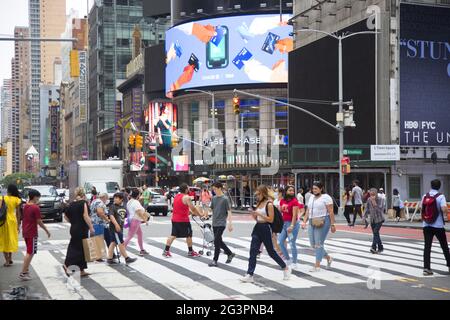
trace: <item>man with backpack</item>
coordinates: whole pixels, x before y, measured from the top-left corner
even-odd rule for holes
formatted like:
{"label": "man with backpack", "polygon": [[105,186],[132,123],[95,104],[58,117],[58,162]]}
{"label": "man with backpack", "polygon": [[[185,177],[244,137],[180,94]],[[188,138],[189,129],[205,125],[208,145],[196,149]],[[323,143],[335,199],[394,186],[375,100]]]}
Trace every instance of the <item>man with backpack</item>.
{"label": "man with backpack", "polygon": [[423,272],[424,276],[430,276],[432,275],[430,258],[432,245],[434,236],[437,238],[442,249],[450,272],[450,254],[444,226],[444,215],[447,215],[448,210],[445,196],[438,191],[441,187],[441,183],[439,179],[431,180],[431,189],[422,199],[422,215],[424,239],[425,243],[424,248],[424,270]]}

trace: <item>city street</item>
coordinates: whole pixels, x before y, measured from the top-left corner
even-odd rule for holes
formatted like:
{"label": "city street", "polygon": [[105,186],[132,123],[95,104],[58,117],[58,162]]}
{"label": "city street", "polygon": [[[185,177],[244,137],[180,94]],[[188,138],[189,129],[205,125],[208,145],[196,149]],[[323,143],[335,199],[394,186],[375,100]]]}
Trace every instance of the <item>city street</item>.
{"label": "city street", "polygon": [[[297,242],[300,263],[288,281],[282,280],[282,273],[274,261],[270,259],[264,251],[257,263],[254,284],[243,284],[239,280],[246,272],[251,232],[254,222],[245,214],[234,214],[234,232],[225,231],[225,241],[237,255],[230,265],[223,262],[226,258],[224,254],[219,258],[219,268],[208,268],[211,257],[187,258],[187,248],[183,240],[175,240],[172,249],[173,257],[168,259],[161,255],[166,238],[171,228],[170,217],[154,217],[153,223],[143,227],[145,248],[151,255],[139,257],[136,239],[130,244],[129,252],[139,260],[127,267],[121,258],[122,265],[109,266],[104,263],[89,263],[88,270],[92,275],[81,280],[81,286],[75,285],[64,274],[62,267],[69,238],[69,223],[47,223],[52,238],[48,240],[40,229],[38,253],[32,261],[32,281],[24,282],[17,279],[21,267],[25,243],[20,242],[20,254],[13,255],[14,265],[9,268],[1,268],[0,287],[3,295],[13,287],[25,285],[28,289],[28,299],[85,300],[111,300],[206,299],[273,300],[294,299],[354,299],[358,300],[401,299],[413,300],[420,299],[450,299],[450,277],[439,245],[435,241],[432,253],[432,267],[435,276],[425,278],[422,274],[422,257],[423,239],[421,230],[386,227],[381,232],[385,247],[384,253],[374,255],[369,252],[372,234],[370,228],[365,230],[361,225],[351,228],[339,223],[336,233],[331,235],[324,246],[334,260],[329,270],[324,267],[319,273],[310,273],[315,256],[310,248],[306,230],[301,231]],[[201,229],[192,221],[194,232],[194,250],[200,250],[202,243]],[[372,268],[379,268],[374,275]]]}

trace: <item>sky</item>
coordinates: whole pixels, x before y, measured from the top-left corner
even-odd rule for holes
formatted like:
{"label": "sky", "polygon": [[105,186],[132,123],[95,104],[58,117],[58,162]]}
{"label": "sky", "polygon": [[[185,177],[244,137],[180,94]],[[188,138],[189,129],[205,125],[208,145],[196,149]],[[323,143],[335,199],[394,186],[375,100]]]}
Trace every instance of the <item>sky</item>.
{"label": "sky", "polygon": [[[15,26],[28,26],[28,0],[0,0],[0,36],[4,37],[13,35]],[[14,55],[14,42],[6,41],[0,41],[0,87],[3,83],[3,79],[10,78],[11,76],[11,60]],[[58,0],[61,1],[66,1],[67,14],[72,8],[78,11],[81,17],[85,16],[87,11],[86,9],[87,1],[85,0]],[[89,5],[92,6],[94,0],[89,0]]]}

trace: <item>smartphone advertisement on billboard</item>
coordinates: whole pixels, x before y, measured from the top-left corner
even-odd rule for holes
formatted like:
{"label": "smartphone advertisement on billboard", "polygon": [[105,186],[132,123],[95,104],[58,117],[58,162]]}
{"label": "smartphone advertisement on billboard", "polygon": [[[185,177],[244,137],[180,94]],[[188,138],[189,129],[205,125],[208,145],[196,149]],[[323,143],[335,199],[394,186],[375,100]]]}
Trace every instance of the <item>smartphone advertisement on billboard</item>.
{"label": "smartphone advertisement on billboard", "polygon": [[288,83],[288,54],[293,48],[292,27],[286,23],[292,15],[282,15],[282,22],[279,15],[271,14],[269,15],[248,15],[210,19],[182,24],[167,31],[166,36],[166,91],[169,97],[174,91],[198,87],[241,84],[266,83]]}
{"label": "smartphone advertisement on billboard", "polygon": [[450,14],[450,8],[421,5],[401,4],[400,9],[400,131],[400,144],[407,146],[450,146]]}

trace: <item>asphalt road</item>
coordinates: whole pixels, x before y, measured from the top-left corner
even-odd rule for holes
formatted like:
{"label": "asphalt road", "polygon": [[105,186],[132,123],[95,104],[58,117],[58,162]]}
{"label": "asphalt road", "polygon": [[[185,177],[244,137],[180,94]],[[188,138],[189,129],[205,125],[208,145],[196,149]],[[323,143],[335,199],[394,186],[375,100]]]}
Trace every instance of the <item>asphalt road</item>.
{"label": "asphalt road", "polygon": [[[428,278],[422,277],[422,230],[384,227],[381,232],[386,250],[381,254],[373,255],[369,252],[372,235],[369,229],[364,229],[360,226],[350,228],[343,224],[338,225],[338,231],[330,236],[324,248],[335,258],[330,270],[323,269],[318,273],[310,273],[314,260],[314,253],[308,244],[306,229],[301,231],[297,243],[299,251],[299,271],[294,271],[290,280],[282,281],[282,272],[264,251],[258,262],[255,273],[256,284],[242,284],[239,280],[246,272],[251,231],[254,223],[248,215],[234,214],[234,232],[225,231],[224,236],[231,249],[237,255],[230,265],[223,263],[226,258],[222,253],[219,269],[207,267],[211,257],[205,255],[199,258],[186,257],[187,248],[183,239],[176,240],[172,248],[174,258],[168,259],[161,256],[165,240],[171,231],[170,217],[156,217],[149,226],[143,225],[145,248],[151,255],[139,258],[136,263],[129,265],[108,266],[104,263],[90,263],[88,270],[92,275],[81,280],[81,285],[66,278],[61,267],[64,259],[69,238],[69,225],[65,223],[46,223],[52,235],[49,240],[41,229],[38,253],[32,262],[31,281],[23,282],[18,279],[23,257],[24,243],[20,243],[20,253],[14,254],[14,266],[7,268],[0,266],[0,288],[3,299],[9,299],[8,293],[13,287],[26,286],[28,299],[99,299],[103,300],[126,299],[251,299],[263,300],[272,299],[353,299],[357,300],[404,299],[441,299],[450,300],[450,277],[441,251],[436,242],[432,255],[432,266],[436,275]],[[201,228],[193,222],[195,250],[200,250],[202,242]],[[135,240],[129,245],[130,256],[137,256],[138,248]]]}

